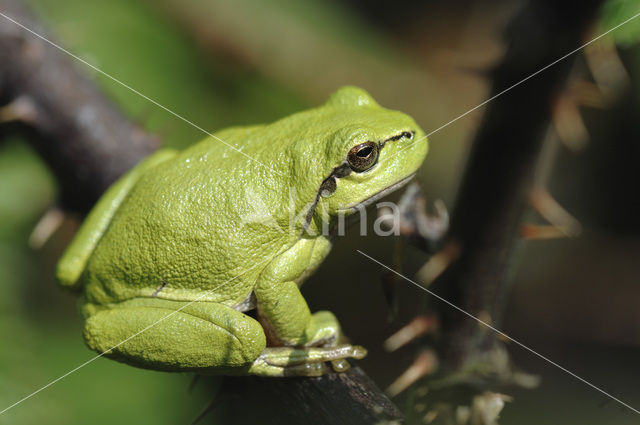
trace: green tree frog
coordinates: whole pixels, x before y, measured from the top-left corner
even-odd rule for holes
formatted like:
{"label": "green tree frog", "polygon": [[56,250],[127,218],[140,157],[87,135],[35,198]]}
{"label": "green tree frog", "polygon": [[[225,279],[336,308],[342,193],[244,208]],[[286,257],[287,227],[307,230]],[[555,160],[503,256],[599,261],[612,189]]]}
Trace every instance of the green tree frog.
{"label": "green tree frog", "polygon": [[[348,367],[347,358],[361,358],[367,353],[364,348],[341,343],[341,328],[335,316],[326,310],[311,314],[298,286],[315,270],[331,250],[331,236],[322,230],[324,222],[353,212],[409,181],[427,154],[426,136],[410,116],[380,107],[367,92],[355,87],[342,87],[321,106],[289,116],[270,124],[226,129],[182,151],[161,150],[147,158],[113,184],[92,210],[57,265],[57,278],[63,286],[82,290],[81,309],[85,319],[84,337],[88,347],[107,356],[138,367],[170,371],[194,371],[201,374],[249,374],[265,376],[311,376],[325,373],[331,363],[336,371]],[[255,219],[256,203],[269,214],[269,220]],[[235,147],[238,152],[221,144],[221,140]]]}

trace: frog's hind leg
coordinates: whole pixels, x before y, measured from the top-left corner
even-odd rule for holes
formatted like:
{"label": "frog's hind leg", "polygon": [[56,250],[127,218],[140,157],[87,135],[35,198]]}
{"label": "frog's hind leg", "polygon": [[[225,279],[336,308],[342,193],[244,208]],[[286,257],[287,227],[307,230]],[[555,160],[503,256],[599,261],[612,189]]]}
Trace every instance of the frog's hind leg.
{"label": "frog's hind leg", "polygon": [[87,318],[84,333],[85,339],[90,348],[117,360],[140,367],[172,371],[197,371],[204,374],[227,373],[241,373],[251,366],[265,348],[266,340],[262,327],[256,320],[225,305],[208,302],[195,302],[191,303],[150,298],[138,298],[119,303],[108,308],[94,311],[91,305],[86,307]]}
{"label": "frog's hind leg", "polygon": [[327,372],[326,362],[331,362],[334,370],[339,371],[348,369],[347,358],[363,358],[367,351],[359,346],[341,345],[326,347],[266,347],[266,337],[263,329],[258,321],[225,305],[208,302],[185,302],[165,300],[156,298],[138,298],[111,305],[107,308],[97,308],[90,304],[85,306],[86,319],[84,333],[85,340],[90,348],[116,360],[140,367],[171,371],[196,371],[202,374],[226,374],[239,375],[250,374],[264,376],[318,376]]}

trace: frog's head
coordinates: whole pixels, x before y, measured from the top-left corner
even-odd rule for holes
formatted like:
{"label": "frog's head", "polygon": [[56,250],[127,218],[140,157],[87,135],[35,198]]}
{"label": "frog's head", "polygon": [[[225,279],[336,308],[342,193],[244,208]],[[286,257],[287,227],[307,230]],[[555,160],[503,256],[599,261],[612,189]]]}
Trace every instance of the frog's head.
{"label": "frog's head", "polygon": [[331,215],[350,213],[373,202],[408,182],[423,162],[428,150],[428,143],[424,132],[411,117],[403,113],[385,109],[378,105],[372,97],[363,90],[355,87],[343,87],[331,96],[327,102],[315,111],[323,116],[322,122],[332,128],[324,128],[324,136],[316,135],[318,142],[312,143],[308,150],[306,166],[310,173],[322,175],[315,180],[317,206]]}

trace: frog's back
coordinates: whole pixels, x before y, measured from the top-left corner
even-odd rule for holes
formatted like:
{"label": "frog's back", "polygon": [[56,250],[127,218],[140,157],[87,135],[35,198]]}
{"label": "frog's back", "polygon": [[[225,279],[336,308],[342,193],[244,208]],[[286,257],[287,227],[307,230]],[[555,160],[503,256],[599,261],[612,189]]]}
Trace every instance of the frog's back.
{"label": "frog's back", "polygon": [[[269,261],[289,243],[284,233],[262,226],[258,229],[242,220],[252,200],[240,195],[245,191],[261,193],[264,199],[273,199],[278,186],[277,177],[241,154],[223,146],[218,141],[209,139],[195,145],[144,174],[133,188],[117,212],[89,260],[84,276],[88,302],[103,304],[141,296],[190,301],[194,299],[215,301],[234,306],[248,297],[259,274]],[[244,141],[252,130],[238,129],[225,131],[225,141]],[[269,193],[268,187],[274,188],[274,193]]]}

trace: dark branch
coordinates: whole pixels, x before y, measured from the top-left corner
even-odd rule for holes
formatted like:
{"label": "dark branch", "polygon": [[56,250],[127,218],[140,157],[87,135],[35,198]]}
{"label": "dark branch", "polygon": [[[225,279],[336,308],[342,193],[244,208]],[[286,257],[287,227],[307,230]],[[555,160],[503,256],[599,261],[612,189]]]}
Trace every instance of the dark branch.
{"label": "dark branch", "polygon": [[[58,181],[62,205],[69,210],[82,213],[86,212],[113,181],[156,148],[158,144],[156,138],[146,133],[130,120],[104,96],[94,84],[82,74],[70,57],[4,17],[0,17],[0,105],[5,105],[5,118],[7,114],[15,119],[12,125],[3,126],[2,133],[18,131],[26,135],[53,171]],[[45,37],[50,38],[40,23],[32,17],[17,0],[0,0],[0,9],[2,13]]]}
{"label": "dark branch", "polygon": [[[489,318],[494,325],[499,326],[507,290],[507,273],[514,265],[520,222],[526,206],[545,133],[549,124],[552,104],[559,90],[565,82],[576,55],[553,66],[490,103],[472,148],[453,213],[449,237],[458,242],[462,250],[459,258],[438,283],[438,289],[445,297],[474,315]],[[570,1],[532,0],[513,21],[507,33],[508,49],[503,60],[494,70],[492,95],[499,93],[508,87],[539,70],[582,44],[587,29],[593,21],[601,0],[574,0]],[[496,344],[496,335],[474,321],[445,306],[439,309],[443,327],[440,354],[445,364],[454,369],[474,356],[479,358]]]}
{"label": "dark branch", "polygon": [[285,379],[233,377],[227,377],[220,391],[222,399],[214,417],[226,419],[221,422],[212,421],[209,423],[225,423],[278,425],[282,424],[335,425],[360,425],[398,422],[402,420],[402,414],[394,404],[383,394],[361,369],[354,367],[348,371],[343,373],[334,373],[318,378],[289,378]]}

